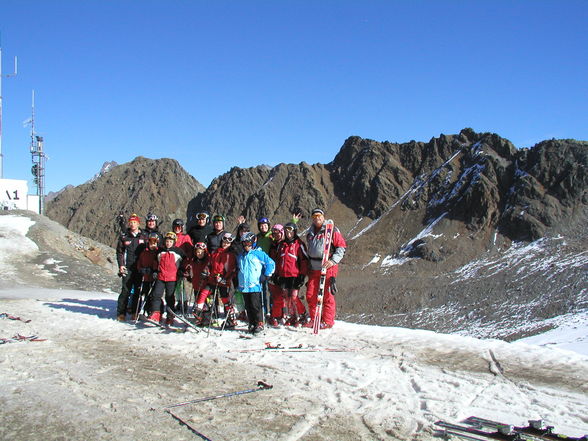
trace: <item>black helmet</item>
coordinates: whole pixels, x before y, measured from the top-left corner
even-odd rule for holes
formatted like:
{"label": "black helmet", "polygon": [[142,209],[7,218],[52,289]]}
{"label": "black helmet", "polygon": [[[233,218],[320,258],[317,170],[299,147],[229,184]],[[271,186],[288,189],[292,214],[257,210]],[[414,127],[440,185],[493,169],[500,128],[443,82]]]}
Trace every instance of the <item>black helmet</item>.
{"label": "black helmet", "polygon": [[156,215],[150,212],[146,215],[146,221],[157,221],[158,219]]}
{"label": "black helmet", "polygon": [[178,226],[182,227],[184,226],[184,222],[183,220],[178,218],[179,219],[175,219],[172,223],[172,229],[174,229]]}
{"label": "black helmet", "polygon": [[291,229],[295,232],[293,233],[297,233],[297,225],[295,223],[291,222],[288,222],[284,227],[285,230],[290,229]]}

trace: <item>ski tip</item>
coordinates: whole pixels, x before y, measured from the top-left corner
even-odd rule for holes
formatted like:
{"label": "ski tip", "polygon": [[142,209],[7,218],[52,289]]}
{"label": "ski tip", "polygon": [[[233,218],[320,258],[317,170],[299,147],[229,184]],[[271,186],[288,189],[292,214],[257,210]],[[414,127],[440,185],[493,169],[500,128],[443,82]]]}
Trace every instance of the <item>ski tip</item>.
{"label": "ski tip", "polygon": [[260,380],[257,382],[257,386],[261,389],[269,389],[273,388],[273,385],[271,385],[266,382],[262,380]]}

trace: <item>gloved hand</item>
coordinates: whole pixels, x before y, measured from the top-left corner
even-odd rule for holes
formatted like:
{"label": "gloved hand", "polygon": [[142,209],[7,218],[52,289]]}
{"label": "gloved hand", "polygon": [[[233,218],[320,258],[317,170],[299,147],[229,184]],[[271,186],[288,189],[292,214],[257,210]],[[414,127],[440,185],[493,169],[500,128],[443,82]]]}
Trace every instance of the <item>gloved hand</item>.
{"label": "gloved hand", "polygon": [[301,274],[297,276],[294,283],[294,288],[297,289],[301,288],[303,286],[306,276]]}
{"label": "gloved hand", "polygon": [[333,296],[337,293],[336,279],[333,275],[331,278],[330,276],[330,291]]}
{"label": "gloved hand", "polygon": [[204,271],[200,273],[200,277],[204,279],[207,279],[209,276],[210,275],[209,272],[205,271]]}

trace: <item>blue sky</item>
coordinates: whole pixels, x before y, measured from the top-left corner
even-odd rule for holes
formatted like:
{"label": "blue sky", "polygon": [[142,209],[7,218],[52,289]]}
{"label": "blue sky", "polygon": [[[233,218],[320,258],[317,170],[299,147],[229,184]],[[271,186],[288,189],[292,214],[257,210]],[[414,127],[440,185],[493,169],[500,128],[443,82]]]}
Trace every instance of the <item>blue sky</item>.
{"label": "blue sky", "polygon": [[247,167],[261,164],[330,162],[348,136],[355,135],[380,141],[426,141],[443,133],[457,133],[465,127],[494,132],[511,140],[518,147],[527,147],[550,137],[588,140],[588,1],[464,1],[354,1],[338,0],[254,1],[0,0],[0,30],[2,34],[3,74],[11,73],[14,55],[18,56],[18,77],[2,79],[4,178],[30,179],[29,131],[22,124],[31,114],[31,90],[36,90],[36,131],[44,137],[47,155],[47,191],[56,191],[68,184],[79,185],[94,175],[105,161],[127,162],[140,155],[151,158],[172,157],[204,185],[234,166]]}

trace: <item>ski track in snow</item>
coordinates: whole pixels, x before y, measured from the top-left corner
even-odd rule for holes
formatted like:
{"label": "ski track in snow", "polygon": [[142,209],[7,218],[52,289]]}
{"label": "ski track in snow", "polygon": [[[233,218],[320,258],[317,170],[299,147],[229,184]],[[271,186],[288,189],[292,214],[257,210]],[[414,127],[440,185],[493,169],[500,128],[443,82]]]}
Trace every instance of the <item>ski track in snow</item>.
{"label": "ski track in snow", "polygon": [[[276,439],[286,441],[313,439],[365,440],[380,439],[432,439],[436,419],[458,421],[472,414],[522,424],[529,418],[544,418],[569,434],[588,431],[588,423],[583,416],[588,414],[588,358],[568,351],[398,328],[387,328],[338,322],[334,328],[315,336],[308,330],[269,329],[263,337],[240,340],[235,332],[213,333],[170,333],[157,328],[115,322],[112,318],[116,297],[105,294],[52,290],[24,290],[19,300],[2,301],[3,308],[32,322],[0,320],[0,335],[37,334],[48,341],[7,344],[0,346],[4,356],[0,363],[1,401],[8,415],[35,402],[34,416],[50,429],[59,423],[71,439],[133,439],[154,440],[163,437],[188,440],[193,434],[163,414],[148,409],[205,396],[247,388],[260,378],[275,386],[272,390],[179,408],[177,413],[211,439]],[[21,420],[20,425],[0,417],[3,427],[0,438],[36,439],[29,430],[44,431]],[[344,349],[348,352],[282,352],[262,349],[265,341],[289,347],[302,344],[306,347]],[[86,431],[71,428],[62,419],[80,424],[92,422]],[[256,352],[237,352],[245,349],[261,349]],[[8,293],[0,291],[0,299]]]}

